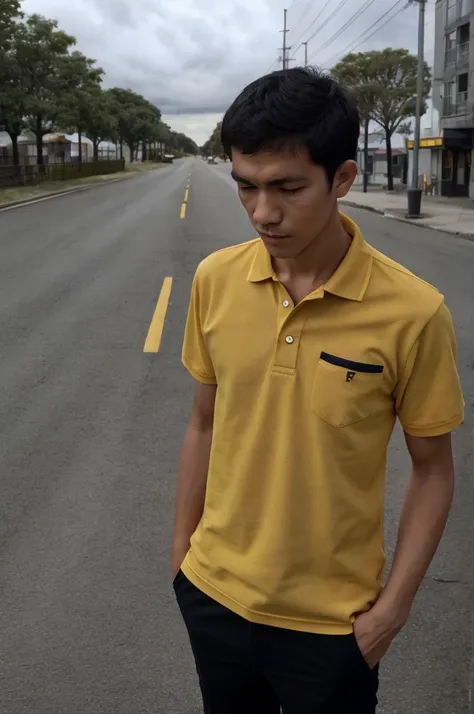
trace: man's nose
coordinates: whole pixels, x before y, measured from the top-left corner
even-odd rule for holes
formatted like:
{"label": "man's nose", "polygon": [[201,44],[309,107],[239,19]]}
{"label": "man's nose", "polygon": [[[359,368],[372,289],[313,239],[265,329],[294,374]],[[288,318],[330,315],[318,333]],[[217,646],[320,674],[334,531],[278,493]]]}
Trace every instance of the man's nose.
{"label": "man's nose", "polygon": [[276,201],[265,192],[260,192],[257,197],[255,206],[253,212],[253,222],[263,226],[271,224],[278,224],[281,220],[281,212]]}

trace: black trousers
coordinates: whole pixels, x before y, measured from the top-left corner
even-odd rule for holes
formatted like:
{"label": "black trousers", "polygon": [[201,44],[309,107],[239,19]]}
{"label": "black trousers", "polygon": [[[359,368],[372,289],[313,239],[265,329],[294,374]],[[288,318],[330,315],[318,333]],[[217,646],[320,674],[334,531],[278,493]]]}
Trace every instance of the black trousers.
{"label": "black trousers", "polygon": [[371,670],[364,660],[353,635],[324,635],[305,633],[251,623],[225,608],[201,592],[180,572],[174,582],[175,593],[189,636],[195,659],[204,705],[204,714],[316,714],[374,714],[377,706],[378,668]]}

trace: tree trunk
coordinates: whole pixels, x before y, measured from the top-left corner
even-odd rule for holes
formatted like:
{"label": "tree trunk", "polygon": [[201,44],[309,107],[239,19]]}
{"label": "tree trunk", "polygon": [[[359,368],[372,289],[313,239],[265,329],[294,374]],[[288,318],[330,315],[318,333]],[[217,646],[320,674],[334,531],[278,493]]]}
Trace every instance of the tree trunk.
{"label": "tree trunk", "polygon": [[42,118],[39,114],[36,118],[36,139],[37,161],[37,165],[41,167],[45,166],[44,165],[43,148],[43,135]]}
{"label": "tree trunk", "polygon": [[366,116],[364,123],[364,165],[363,188],[363,192],[367,193],[368,189],[369,177],[369,170],[368,172],[369,164],[369,153],[368,149],[369,139],[369,129],[370,117]]}
{"label": "tree trunk", "polygon": [[387,168],[387,183],[388,191],[394,191],[393,172],[392,149],[391,142],[391,135],[390,131],[386,128],[385,130],[386,136],[386,146]]}
{"label": "tree trunk", "polygon": [[82,150],[82,135],[81,131],[78,131],[78,156],[79,164],[81,165],[83,161]]}
{"label": "tree trunk", "polygon": [[10,136],[12,144],[12,151],[13,165],[17,168],[20,164],[19,150],[18,143],[18,137],[19,135],[15,133],[9,133]]}
{"label": "tree trunk", "polygon": [[99,140],[95,139],[93,142],[93,158],[95,162],[98,162],[99,160]]}
{"label": "tree trunk", "polygon": [[145,141],[143,141],[142,144],[142,162],[146,162],[147,160],[148,153],[147,152],[147,145]]}
{"label": "tree trunk", "polygon": [[135,147],[133,141],[129,141],[128,144],[130,156],[130,163],[133,163],[135,158]]}

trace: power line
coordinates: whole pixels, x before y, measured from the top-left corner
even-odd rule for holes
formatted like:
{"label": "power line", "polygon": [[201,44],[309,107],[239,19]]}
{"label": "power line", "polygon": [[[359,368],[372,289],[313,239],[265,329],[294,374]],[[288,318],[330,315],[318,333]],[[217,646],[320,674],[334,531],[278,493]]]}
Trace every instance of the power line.
{"label": "power line", "polygon": [[[399,15],[406,10],[408,6],[406,4],[398,10],[393,16],[388,18],[382,25],[374,30],[370,35],[366,37],[354,47],[351,51],[358,48],[376,34],[394,19]],[[399,0],[396,5],[400,2],[406,2],[406,0]]]}
{"label": "power line", "polygon": [[334,10],[326,19],[315,31],[311,36],[307,38],[308,42],[312,40],[320,31],[326,27],[329,23],[340,11],[346,5],[349,0],[342,0],[339,4]]}
{"label": "power line", "polygon": [[300,15],[297,21],[295,22],[295,26],[298,25],[305,16],[311,7],[313,3],[313,0],[308,0],[308,1],[303,11]]}
{"label": "power line", "polygon": [[362,6],[349,18],[345,24],[318,49],[318,52],[321,52],[328,48],[334,41],[337,38],[356,20],[364,14],[364,12],[370,8],[370,6],[374,4],[375,0],[366,0],[363,6]]}
{"label": "power line", "polygon": [[307,29],[302,33],[300,35],[294,44],[298,44],[300,42],[307,32],[309,32],[314,25],[321,16],[332,1],[333,0],[326,0],[325,4],[324,5],[316,17]]}
{"label": "power line", "polygon": [[[397,0],[394,4],[357,38],[342,51],[333,56],[326,64],[332,65],[335,60],[341,56],[344,56],[352,52],[366,42],[406,9],[407,5],[405,5],[401,8],[393,15],[386,20],[383,24],[378,27],[376,27],[380,21],[387,17],[395,8],[403,3],[406,3],[406,0]],[[372,33],[365,37],[373,28],[377,28]]]}

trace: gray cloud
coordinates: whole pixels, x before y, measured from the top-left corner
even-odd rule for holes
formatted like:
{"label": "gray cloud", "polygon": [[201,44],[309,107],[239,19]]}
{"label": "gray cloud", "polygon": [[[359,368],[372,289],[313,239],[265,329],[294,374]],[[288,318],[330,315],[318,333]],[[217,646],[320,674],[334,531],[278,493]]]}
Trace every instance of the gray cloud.
{"label": "gray cloud", "polygon": [[[288,6],[288,43],[296,50],[295,61],[303,62],[303,50],[297,46],[308,37],[307,29],[316,17],[326,0],[221,0],[220,4],[206,0],[77,0],[73,3],[62,0],[24,0],[23,7],[26,12],[38,12],[57,19],[61,27],[77,37],[78,49],[97,60],[106,72],[106,85],[132,88],[157,104],[173,125],[173,115],[184,132],[187,125],[201,143],[214,126],[204,122],[215,122],[242,87],[267,70],[278,66],[278,50],[282,42],[283,7]],[[350,17],[360,6],[360,0],[347,0],[344,8],[325,26],[325,19],[341,0],[334,0],[309,34],[319,26],[321,30],[309,44],[309,53],[315,63],[324,65],[352,42],[387,9],[393,5],[395,0],[377,0],[359,20],[355,21],[322,52],[317,51]],[[380,48],[387,45],[407,47],[413,51],[416,46],[416,8],[409,8],[358,49]],[[434,28],[432,23],[427,28],[427,43],[429,47]],[[186,122],[183,115],[190,115]]]}

